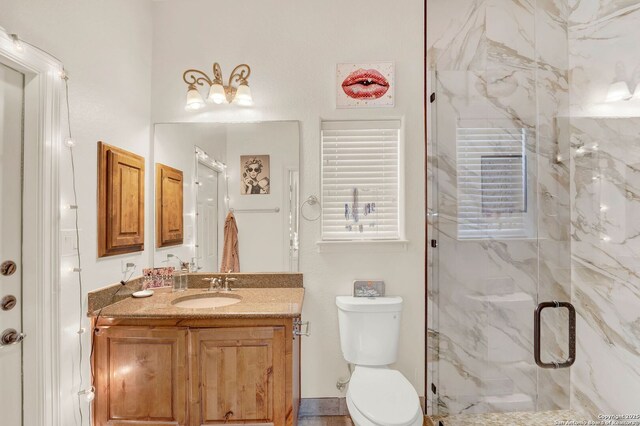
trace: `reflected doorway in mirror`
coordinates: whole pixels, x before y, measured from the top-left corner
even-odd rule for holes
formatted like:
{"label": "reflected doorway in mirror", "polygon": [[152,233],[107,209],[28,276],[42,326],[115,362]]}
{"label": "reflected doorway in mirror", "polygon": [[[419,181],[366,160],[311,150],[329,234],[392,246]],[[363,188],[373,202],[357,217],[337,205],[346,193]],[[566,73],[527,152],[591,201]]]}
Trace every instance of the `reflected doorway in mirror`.
{"label": "reflected doorway in mirror", "polygon": [[240,157],[241,167],[241,194],[243,195],[270,194],[270,155],[243,155]]}

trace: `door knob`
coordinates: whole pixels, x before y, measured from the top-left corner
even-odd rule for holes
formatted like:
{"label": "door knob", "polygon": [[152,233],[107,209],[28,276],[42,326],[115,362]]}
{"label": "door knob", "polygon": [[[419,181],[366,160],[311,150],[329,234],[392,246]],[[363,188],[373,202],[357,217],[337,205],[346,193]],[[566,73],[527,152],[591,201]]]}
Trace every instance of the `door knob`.
{"label": "door knob", "polygon": [[23,341],[27,334],[22,333],[18,333],[15,329],[5,329],[0,338],[0,347],[14,345],[19,343]]}

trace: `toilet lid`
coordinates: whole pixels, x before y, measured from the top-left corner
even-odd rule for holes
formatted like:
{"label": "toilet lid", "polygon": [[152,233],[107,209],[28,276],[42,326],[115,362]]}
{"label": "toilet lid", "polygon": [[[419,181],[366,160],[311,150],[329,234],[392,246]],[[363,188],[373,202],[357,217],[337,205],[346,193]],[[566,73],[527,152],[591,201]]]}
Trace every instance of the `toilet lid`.
{"label": "toilet lid", "polygon": [[349,394],[356,408],[374,424],[386,426],[403,426],[412,424],[421,412],[418,394],[408,380],[398,371],[385,368],[374,368],[357,366],[349,384]]}

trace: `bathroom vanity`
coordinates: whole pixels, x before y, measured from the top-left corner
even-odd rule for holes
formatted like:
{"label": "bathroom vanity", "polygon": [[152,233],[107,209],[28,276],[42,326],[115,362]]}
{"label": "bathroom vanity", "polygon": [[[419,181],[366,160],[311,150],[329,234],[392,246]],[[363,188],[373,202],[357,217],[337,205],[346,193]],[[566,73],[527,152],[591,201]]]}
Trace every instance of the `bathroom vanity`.
{"label": "bathroom vanity", "polygon": [[[152,297],[140,299],[130,297],[105,305],[105,300],[110,299],[117,287],[104,289],[90,296],[90,308],[94,326],[93,366],[95,393],[93,420],[94,426],[113,425],[196,425],[213,424],[296,425],[300,394],[300,320],[304,291],[300,274],[268,274],[267,285],[290,285],[293,279],[278,282],[277,276],[300,276],[298,287],[242,287],[230,292],[207,291],[204,279],[197,273],[190,277],[190,289],[184,292],[173,292],[169,289],[157,289]],[[260,274],[232,274],[242,282],[244,275],[255,277]],[[245,285],[251,285],[251,278],[245,278]]]}

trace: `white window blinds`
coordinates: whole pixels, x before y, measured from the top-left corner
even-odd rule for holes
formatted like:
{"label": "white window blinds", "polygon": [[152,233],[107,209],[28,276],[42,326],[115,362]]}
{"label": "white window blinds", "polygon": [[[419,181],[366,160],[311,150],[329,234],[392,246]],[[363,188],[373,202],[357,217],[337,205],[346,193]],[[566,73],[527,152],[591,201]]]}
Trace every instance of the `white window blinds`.
{"label": "white window blinds", "polygon": [[529,236],[531,229],[531,218],[527,208],[527,187],[526,130],[521,128],[457,128],[458,215],[458,237],[462,239],[469,238],[508,238]]}
{"label": "white window blinds", "polygon": [[400,176],[400,120],[390,120],[388,121],[324,121],[321,127],[322,180],[322,240],[391,240],[400,238]]}

